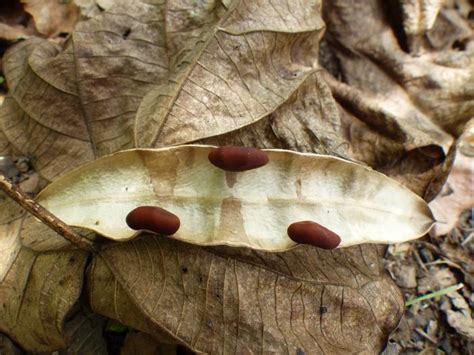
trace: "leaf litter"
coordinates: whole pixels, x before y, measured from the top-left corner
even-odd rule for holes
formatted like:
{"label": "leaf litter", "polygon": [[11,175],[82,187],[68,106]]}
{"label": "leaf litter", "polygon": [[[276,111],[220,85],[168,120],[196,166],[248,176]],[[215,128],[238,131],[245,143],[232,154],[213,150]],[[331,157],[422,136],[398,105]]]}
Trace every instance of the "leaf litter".
{"label": "leaf litter", "polygon": [[[264,23],[258,23],[259,9],[245,9],[243,20],[220,22],[234,5],[227,1],[224,7],[203,7],[191,12],[172,6],[167,8],[180,15],[163,17],[158,4],[99,1],[99,9],[89,21],[81,22],[63,46],[32,38],[17,45],[4,57],[4,70],[10,92],[0,111],[0,150],[2,154],[31,155],[42,186],[77,166],[101,156],[133,146],[133,120],[148,109],[156,122],[165,122],[169,114],[187,117],[196,113],[180,111],[174,103],[168,107],[141,105],[146,94],[157,96],[176,81],[191,86],[196,78],[188,59],[212,54],[214,39],[229,35],[246,38],[256,30],[284,32],[273,45],[292,46],[292,59],[282,58],[276,67],[279,75],[304,71],[315,64],[314,53],[321,43],[320,62],[337,79],[345,78],[346,87],[315,67],[285,94],[286,98],[244,124],[198,136],[194,125],[174,143],[197,139],[200,143],[216,145],[235,144],[329,154],[359,161],[391,176],[427,200],[437,195],[447,176],[454,157],[453,142],[472,112],[472,63],[469,51],[470,38],[460,25],[469,14],[462,3],[454,15],[450,8],[461,1],[447,2],[436,18],[437,7],[415,27],[429,35],[420,39],[419,32],[410,32],[410,18],[400,19],[409,35],[406,47],[400,31],[386,23],[378,5],[369,1],[352,10],[336,2],[305,4],[310,13],[294,11],[295,18],[305,31],[313,29],[312,49],[301,45],[302,33],[284,33],[291,20],[278,15],[288,4],[280,2],[266,14]],[[202,248],[145,235],[127,244],[109,245],[87,274],[87,296],[94,311],[118,320],[165,342],[177,342],[197,350],[246,351],[263,342],[269,349],[345,353],[347,349],[378,353],[403,313],[403,298],[381,267],[381,249],[367,244],[329,252],[308,247],[276,255],[239,248],[215,247]],[[56,251],[47,259],[42,251],[61,239],[45,227],[37,230],[38,244],[21,247],[29,225],[25,222],[19,235],[9,234],[15,248],[14,266],[20,278],[39,274],[52,288],[28,282],[23,290],[30,292],[23,310],[13,300],[23,293],[12,282],[2,284],[2,299],[11,299],[0,327],[27,349],[55,350],[64,344],[63,331],[72,325],[63,317],[76,301],[82,281],[69,275],[67,269],[53,273],[43,263],[58,263],[75,251]],[[423,269],[449,267],[456,279],[470,286],[459,290],[468,301],[472,283],[469,263],[471,242],[464,232],[453,232],[447,241],[418,244],[426,247],[413,252],[413,259]],[[248,47],[233,46],[236,55],[225,79],[237,93],[262,94],[253,84],[271,79],[264,62],[251,55],[252,41]],[[414,349],[428,348],[444,325],[436,319],[415,327],[416,338],[403,344]],[[185,109],[205,108],[225,119],[233,115],[208,102],[193,102],[188,88],[176,91]],[[58,291],[65,281],[69,283],[64,312],[52,318],[52,307],[42,290]],[[447,353],[466,344],[450,334],[438,337]],[[23,338],[24,331],[39,324],[48,331],[36,338]],[[2,205],[2,219],[14,223],[14,206]],[[452,301],[445,311],[466,309],[461,301]],[[40,319],[32,318],[28,308],[42,305]],[[256,71],[242,71],[240,64],[256,61]],[[451,326],[463,333],[460,317],[451,317]],[[167,40],[163,38],[164,29],[181,29]],[[369,333],[351,332],[360,324],[369,325]],[[227,127],[207,119],[203,127]],[[454,28],[453,34],[449,38],[441,36],[445,28]],[[447,47],[466,48],[457,53],[443,52]],[[272,297],[278,301],[273,308],[264,308]],[[167,140],[156,135],[156,145],[166,145]],[[325,39],[320,43],[324,25],[321,16],[327,25]],[[73,258],[81,270],[83,257]],[[424,309],[413,304],[409,310],[419,312]],[[368,31],[351,30],[351,26],[372,29]],[[225,68],[226,59],[213,54]],[[265,285],[272,285],[273,295],[267,294]],[[374,319],[366,319],[368,306]],[[150,67],[147,58],[158,58]],[[276,36],[268,33],[262,43]],[[199,46],[199,38],[210,40]],[[365,33],[378,34],[363,39]],[[53,333],[50,326],[60,324]],[[226,26],[211,28],[219,22]],[[430,30],[432,17],[437,19]],[[450,280],[449,273],[441,271]]]}

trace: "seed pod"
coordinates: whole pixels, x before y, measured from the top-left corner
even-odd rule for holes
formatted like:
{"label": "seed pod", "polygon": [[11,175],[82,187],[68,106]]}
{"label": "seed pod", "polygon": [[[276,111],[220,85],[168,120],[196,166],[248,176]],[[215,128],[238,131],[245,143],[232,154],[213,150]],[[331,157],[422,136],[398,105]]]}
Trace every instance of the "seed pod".
{"label": "seed pod", "polygon": [[306,244],[312,245],[324,249],[334,249],[341,243],[341,239],[338,235],[321,225],[315,222],[311,221],[302,221],[293,223],[289,226],[287,232],[290,238],[297,243]]}
{"label": "seed pod", "polygon": [[228,171],[236,172],[240,172],[257,168],[263,166],[268,163],[269,159],[267,153],[257,148],[249,147],[227,146],[219,147],[211,151],[208,156],[209,161],[218,168]]}
{"label": "seed pod", "polygon": [[135,230],[147,230],[158,234],[169,235],[176,233],[180,226],[180,220],[176,215],[159,207],[153,206],[140,206],[131,211],[126,218],[126,222],[129,227]]}

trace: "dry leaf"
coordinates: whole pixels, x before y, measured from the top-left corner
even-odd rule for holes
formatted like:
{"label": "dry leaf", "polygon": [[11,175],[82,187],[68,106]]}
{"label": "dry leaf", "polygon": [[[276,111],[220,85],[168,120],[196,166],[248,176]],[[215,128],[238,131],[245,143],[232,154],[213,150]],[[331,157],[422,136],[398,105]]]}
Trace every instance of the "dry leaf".
{"label": "dry leaf", "polygon": [[350,352],[365,353],[377,353],[382,350],[386,337],[398,322],[404,307],[400,292],[386,276],[377,259],[381,256],[373,244],[327,251],[305,246],[281,254],[271,254],[249,250],[202,248],[148,235],[137,240],[113,245],[104,252],[100,258],[95,258],[89,273],[89,296],[92,309],[155,336],[155,332],[165,333],[174,338],[174,342],[184,344],[195,351],[207,353],[257,353],[263,350],[273,353],[346,354]]}
{"label": "dry leaf", "polygon": [[129,240],[138,233],[129,228],[125,221],[127,214],[138,206],[156,205],[177,215],[181,221],[181,227],[172,238],[200,245],[221,245],[242,246],[270,251],[286,250],[297,245],[287,235],[287,227],[294,222],[312,220],[341,236],[341,247],[364,243],[388,243],[401,242],[423,236],[433,224],[431,212],[423,200],[396,182],[368,168],[335,157],[276,150],[267,150],[270,162],[263,167],[242,173],[227,172],[212,166],[207,157],[212,148],[208,146],[178,146],[156,150],[132,150],[101,158],[58,179],[39,194],[38,201],[59,218],[70,225],[92,230],[112,240]]}
{"label": "dry leaf", "polygon": [[417,51],[420,44],[415,42],[432,28],[437,17],[438,13],[443,5],[444,0],[400,0],[400,4],[403,16],[403,25],[404,31],[408,38],[409,44],[412,50],[413,51]]}
{"label": "dry leaf", "polygon": [[124,1],[114,0],[73,0],[76,5],[80,10],[81,18],[93,18],[100,15],[104,11],[111,11],[116,6],[120,8]]}
{"label": "dry leaf", "polygon": [[[423,135],[427,132],[438,133],[432,136],[434,145],[439,145],[445,153],[450,143],[450,137],[442,133],[439,128],[458,135],[467,121],[474,115],[474,51],[468,51],[457,53],[453,52],[444,57],[436,52],[423,55],[411,55],[403,51],[394,32],[390,28],[387,18],[376,0],[360,2],[356,8],[349,6],[342,0],[325,2],[324,10],[325,20],[333,25],[328,28],[328,42],[333,45],[330,49],[340,60],[340,73],[353,90],[362,90],[361,100],[354,101],[355,109],[350,109],[359,117],[375,127],[386,110],[390,117],[388,129],[397,124],[403,128],[410,118],[414,126],[409,132],[405,130],[405,134],[421,139],[418,143],[407,137],[407,144],[413,144],[409,149],[413,149],[418,146],[426,145]],[[374,98],[378,99],[374,104],[383,105],[384,110],[376,109],[372,111]],[[334,85],[335,95],[344,96],[345,92]],[[363,27],[372,29],[370,31],[356,31]],[[370,114],[367,118],[360,117],[362,113]],[[368,101],[363,99],[367,95]]]}
{"label": "dry leaf", "polygon": [[[321,47],[321,64],[332,73],[334,78],[327,77],[334,95],[341,105],[341,119],[346,129],[345,136],[351,147],[350,157],[363,162],[401,181],[412,190],[428,199],[434,198],[448,175],[453,149],[453,139],[450,134],[457,135],[462,131],[462,127],[474,114],[474,58],[472,50],[442,52],[430,51],[423,54],[409,51],[406,35],[397,22],[397,5],[392,3],[382,7],[377,0],[361,1],[349,4],[342,0],[324,2],[323,17],[329,27]],[[433,15],[417,19],[417,27],[426,29],[431,26]],[[415,1],[403,1],[404,6],[414,5]],[[434,3],[431,8],[435,14],[439,6]],[[417,1],[424,6],[431,1]],[[333,78],[339,79],[345,83],[339,82]]]}
{"label": "dry leaf", "polygon": [[0,215],[0,332],[6,333],[25,349],[32,351],[38,351],[51,352],[66,345],[65,323],[78,299],[82,288],[84,270],[87,258],[87,253],[78,250],[65,252],[45,253],[41,254],[22,247],[19,236],[25,213],[23,209],[11,200],[1,194]]}
{"label": "dry leaf", "polygon": [[462,334],[470,339],[474,339],[474,320],[471,314],[471,309],[466,301],[463,296],[460,295],[459,292],[453,292],[445,296],[450,299],[448,301],[444,301],[441,307],[442,310],[446,315],[447,320],[450,326],[457,330],[461,334]]}
{"label": "dry leaf", "polygon": [[[441,10],[432,28],[427,32],[422,35],[425,37],[425,46],[424,50],[431,49],[436,51],[439,55],[443,54],[448,56],[452,55],[452,50],[466,50],[473,49],[474,41],[474,34],[470,25],[469,16],[472,6],[467,3],[471,0],[455,0],[453,1],[447,1],[445,5]],[[463,59],[461,54],[458,59]]]}
{"label": "dry leaf", "polygon": [[[132,146],[132,123],[141,104],[137,118],[139,129],[137,135],[146,141],[145,135],[158,133],[145,126],[151,117],[157,118],[156,104],[153,99],[166,86],[176,89],[176,100],[166,115],[168,124],[155,128],[162,130],[162,137],[172,136],[177,119],[184,119],[186,108],[199,116],[194,123],[186,116],[188,125],[180,127],[179,141],[188,141],[230,131],[255,121],[271,112],[291,95],[315,66],[318,41],[323,29],[318,1],[308,0],[294,7],[292,16],[279,16],[288,7],[286,2],[247,8],[227,9],[223,6],[202,4],[198,7],[180,11],[182,4],[154,5],[143,2],[120,2],[93,19],[79,23],[63,51],[58,45],[36,39],[23,42],[11,49],[4,57],[5,74],[10,90],[10,98],[5,101],[0,120],[2,131],[17,149],[37,156],[36,169],[44,178],[51,180],[66,169],[93,159],[95,155],[103,155]],[[225,99],[224,103],[208,92],[208,108],[187,94],[203,96],[195,90],[215,90]],[[52,160],[44,152],[53,149],[56,158]],[[223,117],[224,121],[212,121],[212,114]],[[208,65],[218,76],[206,71],[201,65]],[[192,65],[185,64],[194,57],[197,62]],[[178,80],[179,87],[172,83]],[[159,144],[168,143],[162,139]]]}
{"label": "dry leaf", "polygon": [[0,285],[0,331],[6,333],[24,348],[33,351],[49,352],[65,346],[64,331],[64,326],[66,318],[79,297],[83,281],[83,275],[87,254],[81,251],[76,251],[37,255],[23,247]]}
{"label": "dry leaf", "polygon": [[455,275],[451,272],[449,268],[444,267],[430,266],[429,268],[418,281],[418,286],[417,290],[419,295],[424,294],[445,288],[457,283],[458,280],[456,279]]}
{"label": "dry leaf", "polygon": [[[170,74],[167,81],[149,93],[144,99],[137,114],[135,128],[135,139],[137,147],[153,147],[184,143],[229,132],[255,122],[272,112],[287,99],[316,67],[317,44],[324,28],[320,15],[320,0],[306,0],[291,4],[291,16],[287,16],[289,5],[286,1],[262,2],[258,3],[231,1],[224,5],[200,3],[189,9],[184,9],[181,4],[171,3],[167,10],[171,15],[167,30],[170,34],[167,39]],[[189,27],[190,16],[197,25]]]}
{"label": "dry leaf", "polygon": [[436,224],[430,234],[437,236],[444,235],[448,233],[455,227],[459,220],[460,216],[466,209],[474,207],[474,158],[466,156],[458,152],[451,172],[445,185],[439,196],[429,204],[432,210],[436,220],[440,222]]}
{"label": "dry leaf", "polygon": [[78,19],[79,12],[77,7],[73,1],[43,0],[20,0],[24,5],[25,11],[29,13],[34,20],[36,29],[44,36],[49,37],[62,33],[67,33],[72,32],[74,26]]}
{"label": "dry leaf", "polygon": [[2,354],[11,355],[21,355],[25,353],[9,338],[5,335],[4,334],[0,334],[0,351]]}
{"label": "dry leaf", "polygon": [[141,332],[132,332],[128,333],[124,341],[124,344],[121,350],[121,355],[135,355],[138,349],[140,349],[140,354],[145,355],[177,355],[177,345],[166,344],[162,344],[148,334]]}
{"label": "dry leaf", "polygon": [[105,355],[109,354],[106,341],[103,335],[103,333],[107,319],[97,314],[93,314],[90,310],[86,309],[74,315],[68,322],[65,332],[65,337],[68,344],[67,348],[62,350],[68,354],[84,354]]}
{"label": "dry leaf", "polygon": [[1,39],[12,40],[16,40],[29,37],[32,33],[32,31],[22,26],[16,25],[18,26],[11,26],[0,22],[0,37]]}
{"label": "dry leaf", "polygon": [[56,44],[36,38],[24,41],[9,49],[3,58],[4,73],[10,90],[0,112],[0,128],[7,141],[24,155],[34,155],[35,169],[43,178],[50,180],[76,166],[92,160],[98,155],[108,154],[132,146],[132,125],[135,114],[142,99],[148,92],[166,77],[168,70],[162,63],[166,62],[167,53],[164,49],[164,15],[159,6],[136,1],[132,3],[113,6],[113,12],[106,12],[88,21],[78,23],[70,41],[62,48]]}
{"label": "dry leaf", "polygon": [[417,287],[416,270],[415,266],[413,265],[401,265],[395,268],[394,267],[394,271],[396,282],[400,287],[405,288],[413,288]]}
{"label": "dry leaf", "polygon": [[458,145],[460,153],[468,157],[474,157],[474,116],[466,125],[462,134],[459,138]]}
{"label": "dry leaf", "polygon": [[[87,288],[87,293],[92,310],[111,319],[115,319],[121,324],[125,324],[135,329],[151,335],[157,340],[162,343],[175,344],[182,343],[162,330],[158,329],[142,312],[139,305],[135,305],[126,293],[121,285],[111,272],[106,268],[104,263],[99,259],[95,259],[92,263],[88,273]],[[109,301],[113,299],[113,304]]]}
{"label": "dry leaf", "polygon": [[0,39],[9,40],[17,40],[22,38],[26,38],[36,33],[36,32],[28,14],[23,9],[19,1],[15,0],[3,0],[0,4]]}
{"label": "dry leaf", "polygon": [[331,94],[330,89],[323,78],[320,69],[310,75],[284,104],[278,107],[274,112],[264,119],[240,129],[218,136],[205,139],[198,142],[205,144],[224,146],[225,145],[252,146],[264,148],[276,148],[323,154],[333,154],[347,159],[349,143],[344,137],[344,133],[337,105]]}
{"label": "dry leaf", "polygon": [[0,206],[3,211],[0,214],[0,251],[1,255],[0,260],[0,285],[11,266],[15,260],[21,248],[21,244],[18,236],[24,216],[25,212],[15,203],[3,194],[1,196],[0,194],[1,202]]}

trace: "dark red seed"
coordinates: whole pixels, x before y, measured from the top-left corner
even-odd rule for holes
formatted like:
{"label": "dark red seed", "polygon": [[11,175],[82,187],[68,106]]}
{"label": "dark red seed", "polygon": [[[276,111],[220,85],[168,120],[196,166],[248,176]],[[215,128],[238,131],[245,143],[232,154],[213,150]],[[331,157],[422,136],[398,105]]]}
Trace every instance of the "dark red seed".
{"label": "dark red seed", "polygon": [[219,147],[211,151],[208,156],[209,161],[218,168],[228,171],[236,172],[240,172],[257,168],[263,166],[268,163],[269,159],[267,153],[257,148],[250,147],[228,146],[222,146],[224,147]]}
{"label": "dark red seed", "polygon": [[315,222],[309,221],[302,221],[293,223],[289,226],[287,232],[290,238],[297,243],[306,244],[312,245],[324,249],[334,249],[341,243],[341,239],[338,235],[321,225]]}
{"label": "dark red seed", "polygon": [[180,228],[180,220],[176,215],[159,207],[153,206],[140,206],[131,211],[126,218],[126,222],[129,227],[135,230],[146,230],[165,235],[172,235]]}

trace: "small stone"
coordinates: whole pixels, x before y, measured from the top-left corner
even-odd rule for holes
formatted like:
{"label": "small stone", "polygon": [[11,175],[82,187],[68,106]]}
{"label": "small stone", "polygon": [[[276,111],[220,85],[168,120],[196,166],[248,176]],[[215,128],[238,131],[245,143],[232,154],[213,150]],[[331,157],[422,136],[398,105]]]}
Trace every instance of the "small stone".
{"label": "small stone", "polygon": [[10,156],[0,156],[0,172],[6,176],[7,178],[11,179],[11,180],[17,176],[19,172],[18,171],[15,164]]}
{"label": "small stone", "polygon": [[33,195],[37,193],[39,190],[39,175],[36,173],[30,174],[32,175],[27,176],[27,178],[19,183],[19,186],[25,193]]}
{"label": "small stone", "polygon": [[404,257],[409,253],[410,253],[412,248],[413,248],[413,244],[411,243],[395,243],[397,244],[392,244],[388,246],[388,251],[387,251],[389,255]]}
{"label": "small stone", "polygon": [[382,351],[381,355],[396,355],[400,354],[400,348],[397,343],[393,341],[389,341],[386,345],[385,349]]}
{"label": "small stone", "polygon": [[400,268],[399,272],[397,274],[396,282],[400,287],[405,288],[413,288],[417,287],[416,273],[416,269],[414,266],[410,265],[402,265]]}

